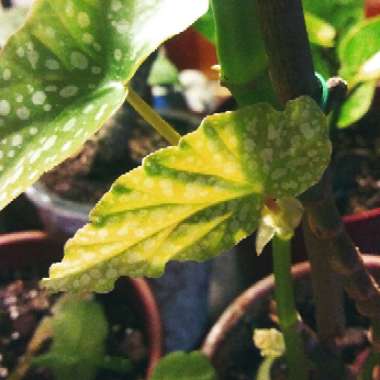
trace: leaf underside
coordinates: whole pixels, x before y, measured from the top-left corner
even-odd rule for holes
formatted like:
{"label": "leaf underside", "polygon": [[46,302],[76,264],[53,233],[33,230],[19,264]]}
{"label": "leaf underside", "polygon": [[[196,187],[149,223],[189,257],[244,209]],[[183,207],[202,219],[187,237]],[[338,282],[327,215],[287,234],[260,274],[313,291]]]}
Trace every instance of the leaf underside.
{"label": "leaf underside", "polygon": [[0,57],[0,209],[22,192],[44,173],[78,151],[85,141],[99,129],[104,123],[123,103],[127,92],[126,85],[142,63],[163,41],[185,29],[207,10],[208,0],[83,0],[79,1],[63,0],[36,0],[23,28],[10,38]]}
{"label": "leaf underside", "polygon": [[67,243],[63,262],[51,266],[50,279],[44,279],[44,284],[52,290],[92,290],[103,292],[110,290],[118,276],[160,276],[169,260],[188,260],[203,261],[233,246],[256,229],[265,197],[280,198],[300,194],[317,181],[327,166],[331,150],[325,118],[316,103],[306,96],[288,103],[285,111],[279,113],[266,103],[250,106],[237,111],[207,117],[197,131],[183,137],[178,146],[163,149],[145,158],[142,166],[119,178],[91,213],[89,224],[79,231],[74,238]]}

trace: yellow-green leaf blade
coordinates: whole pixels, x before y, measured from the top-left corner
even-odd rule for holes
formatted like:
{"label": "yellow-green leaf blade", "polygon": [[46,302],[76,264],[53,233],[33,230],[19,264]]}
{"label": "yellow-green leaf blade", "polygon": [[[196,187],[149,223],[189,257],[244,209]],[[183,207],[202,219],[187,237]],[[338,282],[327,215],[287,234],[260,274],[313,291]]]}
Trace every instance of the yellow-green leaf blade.
{"label": "yellow-green leaf blade", "polygon": [[379,37],[380,31],[380,16],[365,20],[359,23],[347,33],[340,43],[338,51],[340,60],[342,64],[340,71],[340,75],[344,78],[348,80],[351,85],[355,84],[360,81],[379,79],[380,75],[379,63],[380,43]]}
{"label": "yellow-green leaf blade", "polygon": [[190,1],[162,0],[84,0],[80,1],[64,0],[36,0],[25,25],[11,37],[0,55],[0,209],[34,182],[41,175],[78,150],[87,139],[101,127],[104,123],[122,104],[126,95],[125,86],[148,55],[154,51],[163,41],[186,28],[207,10],[207,0]]}
{"label": "yellow-green leaf blade", "polygon": [[334,27],[326,21],[315,15],[309,12],[305,12],[305,20],[307,29],[309,36],[311,42],[317,45],[325,47],[333,47],[335,43],[336,31]]}
{"label": "yellow-green leaf blade", "polygon": [[[328,137],[326,121],[317,104],[309,98],[303,97],[288,104],[285,112],[279,112],[264,104],[255,105],[236,111],[207,117],[196,131],[183,137],[178,146],[163,149],[147,157],[142,166],[119,178],[111,189],[98,204],[90,215],[90,224],[81,229],[67,245],[64,261],[52,266],[49,279],[45,279],[45,285],[54,290],[85,290],[106,291],[112,288],[114,282],[120,275],[139,276],[160,276],[169,260],[205,260],[231,247],[256,229],[265,197],[293,196],[302,192],[318,180],[327,165],[331,149]],[[306,156],[310,147],[319,152],[319,159]],[[316,130],[312,133],[304,132],[306,122]],[[297,172],[287,165],[295,165],[303,172],[298,179]],[[285,186],[280,186],[278,174],[280,169]],[[295,160],[304,156],[308,158],[299,163]],[[296,185],[287,186],[291,179]]]}

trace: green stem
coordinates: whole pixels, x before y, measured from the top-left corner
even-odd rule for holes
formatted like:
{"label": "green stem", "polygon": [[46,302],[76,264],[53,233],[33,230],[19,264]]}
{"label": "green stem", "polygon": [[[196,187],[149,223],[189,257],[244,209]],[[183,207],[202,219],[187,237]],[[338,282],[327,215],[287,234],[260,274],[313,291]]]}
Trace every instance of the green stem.
{"label": "green stem", "polygon": [[128,90],[128,94],[126,99],[128,102],[143,119],[150,125],[163,137],[172,145],[177,145],[181,137],[179,133],[168,123],[138,95],[134,90],[129,87]]}
{"label": "green stem", "polygon": [[211,0],[214,17],[216,30],[217,50],[222,72],[222,82],[231,92],[240,106],[248,105],[255,102],[254,89],[254,82],[258,74],[262,72],[266,66],[267,60],[257,18],[256,3],[251,0]]}
{"label": "green stem", "polygon": [[286,359],[288,366],[289,376],[289,380],[306,380],[309,378],[307,360],[305,354],[301,335],[297,328],[299,324],[294,295],[293,281],[291,273],[291,248],[289,240],[285,240],[275,237],[273,240],[273,258],[275,282],[275,294],[280,327],[284,335],[286,350]]}

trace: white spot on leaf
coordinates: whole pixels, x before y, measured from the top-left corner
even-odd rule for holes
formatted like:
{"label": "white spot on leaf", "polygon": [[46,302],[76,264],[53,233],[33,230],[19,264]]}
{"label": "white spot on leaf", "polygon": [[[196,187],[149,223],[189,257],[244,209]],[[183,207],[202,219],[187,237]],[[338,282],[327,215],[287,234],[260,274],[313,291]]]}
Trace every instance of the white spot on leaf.
{"label": "white spot on leaf", "polygon": [[63,130],[64,131],[66,132],[70,130],[74,127],[75,127],[76,123],[76,119],[74,118],[71,119],[64,125]]}
{"label": "white spot on leaf", "polygon": [[85,28],[89,26],[90,24],[90,19],[87,13],[84,12],[80,12],[78,15],[78,25],[79,23],[80,27]]}
{"label": "white spot on leaf", "polygon": [[122,51],[119,49],[115,49],[114,52],[114,57],[116,61],[120,61],[122,58]]}
{"label": "white spot on leaf", "polygon": [[72,66],[81,70],[84,70],[88,68],[88,61],[87,57],[83,54],[79,52],[72,52],[71,55],[70,59]]}
{"label": "white spot on leaf", "polygon": [[5,116],[9,115],[11,108],[10,103],[6,100],[1,100],[0,103],[0,115]]}
{"label": "white spot on leaf", "polygon": [[62,89],[59,94],[60,94],[60,96],[64,98],[68,98],[74,96],[78,93],[79,90],[77,86],[69,85],[71,86],[67,86]]}
{"label": "white spot on leaf", "polygon": [[16,114],[20,120],[25,120],[29,119],[30,115],[30,111],[27,107],[23,106],[24,107],[19,108],[16,110]]}
{"label": "white spot on leaf", "polygon": [[6,81],[11,79],[12,75],[12,73],[10,69],[8,68],[6,68],[3,72],[3,79]]}
{"label": "white spot on leaf", "polygon": [[32,103],[35,105],[41,105],[45,103],[46,99],[46,94],[42,91],[38,91],[34,93],[32,97]]}
{"label": "white spot on leaf", "polygon": [[58,61],[54,59],[47,59],[45,63],[45,66],[50,70],[58,70],[60,67],[60,65]]}

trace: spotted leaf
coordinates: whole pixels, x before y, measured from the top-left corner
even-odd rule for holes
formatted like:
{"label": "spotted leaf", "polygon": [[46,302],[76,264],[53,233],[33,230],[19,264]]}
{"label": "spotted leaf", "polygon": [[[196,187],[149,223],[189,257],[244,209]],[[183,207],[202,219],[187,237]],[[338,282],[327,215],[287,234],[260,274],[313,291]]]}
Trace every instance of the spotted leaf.
{"label": "spotted leaf", "polygon": [[186,28],[207,10],[207,0],[36,0],[24,27],[10,38],[0,57],[0,209],[35,181],[42,174],[76,152],[89,137],[99,129],[102,125],[123,102],[126,96],[126,85],[141,64],[163,41]]}
{"label": "spotted leaf", "polygon": [[119,178],[91,213],[89,224],[77,232],[76,236],[66,244],[64,261],[51,267],[50,278],[44,280],[45,285],[52,290],[92,290],[103,292],[111,289],[115,280],[121,275],[136,276],[160,276],[169,260],[189,260],[202,261],[230,248],[254,231],[257,227],[264,202],[267,197],[280,198],[300,194],[317,181],[328,164],[331,149],[325,117],[315,102],[306,96],[289,103],[282,113],[265,104],[258,104],[235,111],[209,116],[202,123],[198,130],[183,137],[178,146],[162,149],[144,159],[142,166]]}

